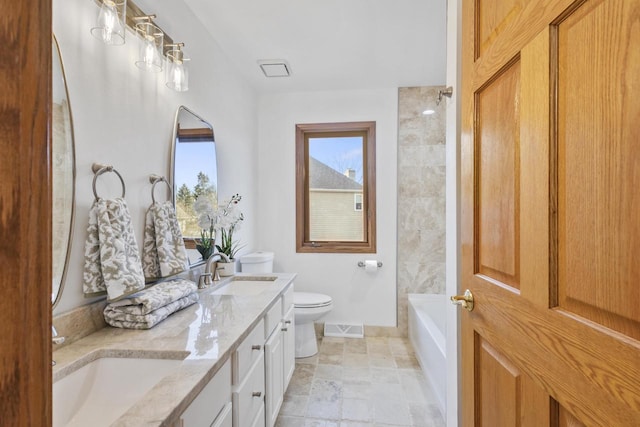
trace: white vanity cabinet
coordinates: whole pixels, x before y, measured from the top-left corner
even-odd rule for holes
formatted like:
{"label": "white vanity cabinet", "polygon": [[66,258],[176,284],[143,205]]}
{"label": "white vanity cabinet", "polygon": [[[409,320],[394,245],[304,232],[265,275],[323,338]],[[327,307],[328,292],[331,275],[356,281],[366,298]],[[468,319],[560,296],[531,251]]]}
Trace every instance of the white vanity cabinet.
{"label": "white vanity cabinet", "polygon": [[184,412],[181,416],[178,425],[182,427],[231,427],[231,414],[232,410],[231,395],[231,364],[229,360],[224,364]]}
{"label": "white vanity cabinet", "polygon": [[293,315],[293,285],[290,285],[279,300],[268,312],[267,317],[272,319],[266,331],[268,337],[265,347],[266,388],[265,407],[266,427],[273,427],[283,402],[285,392],[295,367],[295,343]]}
{"label": "white vanity cabinet", "polygon": [[283,293],[268,309],[262,318],[253,328],[232,355],[233,405],[233,420],[232,427],[273,427],[283,402],[285,391],[295,368],[295,349],[293,295],[293,285],[290,285]]}
{"label": "white vanity cabinet", "polygon": [[232,355],[233,365],[233,427],[264,427],[264,415],[258,416],[264,414],[265,390],[265,365],[264,361],[265,319],[261,319],[238,347]]}

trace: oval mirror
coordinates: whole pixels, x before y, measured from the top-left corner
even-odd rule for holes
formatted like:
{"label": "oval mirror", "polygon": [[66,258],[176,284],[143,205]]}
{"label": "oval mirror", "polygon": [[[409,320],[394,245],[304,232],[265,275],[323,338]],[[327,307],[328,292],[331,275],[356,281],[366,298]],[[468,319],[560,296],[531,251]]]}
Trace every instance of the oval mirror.
{"label": "oval mirror", "polygon": [[74,217],[75,175],[75,157],[73,127],[72,117],[63,64],[57,40],[52,34],[52,103],[51,126],[52,198],[52,304],[54,308],[62,293],[66,274],[70,249]]}
{"label": "oval mirror", "polygon": [[201,236],[201,228],[198,223],[198,216],[194,209],[194,201],[199,198],[206,198],[213,206],[217,206],[217,168],[216,151],[213,128],[208,122],[186,107],[180,106],[177,111],[174,125],[172,149],[172,177],[174,201],[177,216],[189,255],[190,264],[196,264],[203,261],[203,256],[196,248],[196,242]]}

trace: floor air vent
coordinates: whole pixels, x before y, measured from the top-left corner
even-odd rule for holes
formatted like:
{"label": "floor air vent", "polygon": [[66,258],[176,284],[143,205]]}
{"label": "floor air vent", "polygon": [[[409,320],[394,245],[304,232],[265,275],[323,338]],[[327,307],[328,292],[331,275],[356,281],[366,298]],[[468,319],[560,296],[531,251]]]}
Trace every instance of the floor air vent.
{"label": "floor air vent", "polygon": [[324,336],[331,337],[361,338],[363,338],[364,334],[364,328],[363,324],[347,324],[331,323],[325,322],[324,327]]}

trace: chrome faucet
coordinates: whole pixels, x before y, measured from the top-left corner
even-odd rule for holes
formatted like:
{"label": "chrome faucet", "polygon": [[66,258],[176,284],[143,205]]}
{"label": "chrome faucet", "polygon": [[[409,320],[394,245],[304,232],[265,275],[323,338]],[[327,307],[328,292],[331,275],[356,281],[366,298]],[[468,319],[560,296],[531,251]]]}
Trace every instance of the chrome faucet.
{"label": "chrome faucet", "polygon": [[[59,337],[57,331],[53,325],[52,326],[52,341],[54,345],[58,345],[64,343],[65,339],[65,337]],[[54,365],[56,364],[55,360],[52,360],[52,365]]]}
{"label": "chrome faucet", "polygon": [[[218,262],[222,260],[226,262],[230,262],[230,259],[223,253],[218,252],[211,255],[206,262],[205,268],[205,272],[199,277],[198,286],[199,288],[203,288],[210,285],[212,281],[216,281],[220,280],[220,278],[217,269]],[[216,263],[215,264],[212,271],[212,264]]]}

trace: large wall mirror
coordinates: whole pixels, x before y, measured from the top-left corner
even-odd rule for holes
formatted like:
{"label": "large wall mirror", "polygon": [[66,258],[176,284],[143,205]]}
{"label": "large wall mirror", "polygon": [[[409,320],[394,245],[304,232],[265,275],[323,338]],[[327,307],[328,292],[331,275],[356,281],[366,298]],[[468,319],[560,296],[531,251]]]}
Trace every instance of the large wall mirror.
{"label": "large wall mirror", "polygon": [[202,228],[194,208],[194,202],[198,199],[205,199],[210,202],[212,206],[217,206],[217,195],[218,191],[216,151],[213,128],[211,124],[192,111],[181,105],[176,114],[173,136],[172,161],[172,177],[174,201],[178,221],[185,240],[190,262],[192,265],[202,261],[202,255],[196,249],[196,241],[200,238]]}
{"label": "large wall mirror", "polygon": [[65,279],[70,249],[74,217],[75,175],[75,155],[72,117],[63,64],[56,38],[52,34],[52,102],[51,125],[52,199],[52,304],[54,308],[61,296]]}

